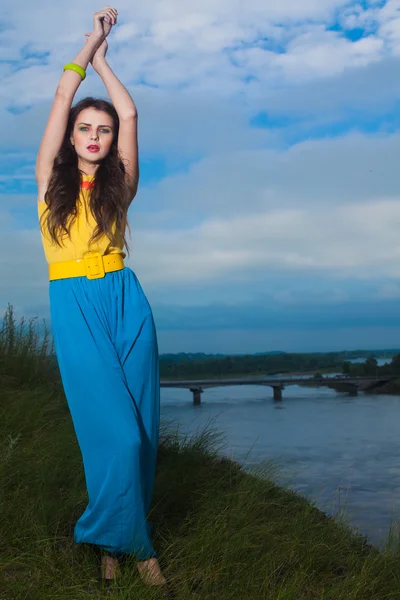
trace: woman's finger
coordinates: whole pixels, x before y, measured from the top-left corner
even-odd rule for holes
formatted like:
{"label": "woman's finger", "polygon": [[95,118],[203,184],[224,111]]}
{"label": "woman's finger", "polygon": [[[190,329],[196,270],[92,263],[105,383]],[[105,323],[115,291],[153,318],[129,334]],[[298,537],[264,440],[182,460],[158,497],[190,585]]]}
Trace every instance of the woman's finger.
{"label": "woman's finger", "polygon": [[117,9],[114,8],[110,6],[107,6],[102,10],[107,11],[111,11],[115,16],[116,18],[118,13]]}
{"label": "woman's finger", "polygon": [[118,10],[113,7],[112,7],[108,5],[106,6],[98,12],[102,12],[105,11],[110,10],[116,13],[117,14],[118,14]]}
{"label": "woman's finger", "polygon": [[107,16],[109,23],[114,24],[116,23],[116,18],[114,14],[110,11],[108,11],[107,14]]}
{"label": "woman's finger", "polygon": [[103,17],[107,17],[110,23],[115,24],[116,22],[117,17],[116,13],[112,10],[109,10],[103,9],[103,11],[99,11],[99,13],[98,14]]}
{"label": "woman's finger", "polygon": [[101,13],[101,11],[98,15],[97,19],[100,23],[102,21],[109,24],[113,24],[113,18],[110,14],[106,13]]}
{"label": "woman's finger", "polygon": [[95,13],[101,17],[103,17],[107,16],[109,18],[114,18],[115,15],[111,12],[113,11],[106,10],[102,10],[104,11],[100,11],[97,13]]}
{"label": "woman's finger", "polygon": [[107,30],[105,31],[106,35],[108,35],[113,25],[115,25],[117,21],[116,15],[116,11],[110,7],[110,9],[106,8],[98,12],[94,13],[94,20],[97,26],[95,27],[96,33],[100,28],[104,30],[104,26],[107,26]]}

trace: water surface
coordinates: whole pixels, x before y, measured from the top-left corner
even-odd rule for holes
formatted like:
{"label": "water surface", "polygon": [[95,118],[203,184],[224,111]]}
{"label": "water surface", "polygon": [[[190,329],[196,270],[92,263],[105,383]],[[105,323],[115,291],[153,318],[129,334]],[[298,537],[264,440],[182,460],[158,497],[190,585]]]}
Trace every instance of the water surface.
{"label": "water surface", "polygon": [[191,391],[182,389],[161,389],[162,419],[179,423],[181,432],[191,434],[209,424],[225,434],[225,447],[220,451],[249,468],[264,460],[271,461],[279,467],[274,479],[314,501],[319,508],[332,515],[337,514],[339,509],[347,521],[360,532],[367,535],[371,543],[382,546],[386,542],[391,520],[398,520],[400,513],[400,396],[360,394],[354,398],[324,387],[314,389],[292,385],[283,390],[283,402],[273,402],[271,388],[260,386],[234,386],[205,389],[200,406],[193,406]]}

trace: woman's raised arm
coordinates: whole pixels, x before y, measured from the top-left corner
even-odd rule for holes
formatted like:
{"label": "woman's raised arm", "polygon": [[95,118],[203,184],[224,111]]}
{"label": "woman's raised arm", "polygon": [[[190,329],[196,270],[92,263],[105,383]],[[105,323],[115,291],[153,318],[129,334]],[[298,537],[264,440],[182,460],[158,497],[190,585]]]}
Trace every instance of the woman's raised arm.
{"label": "woman's raised arm", "polygon": [[[138,121],[136,105],[128,91],[116,75],[112,70],[105,58],[108,48],[107,40],[104,40],[94,55],[91,61],[93,68],[99,75],[102,79],[108,92],[110,98],[119,118],[118,151],[120,157],[124,163],[125,167],[126,183],[129,189],[130,201],[135,197],[138,188],[139,176],[138,145],[138,138],[137,123]],[[89,43],[93,34],[86,33]]]}
{"label": "woman's raised arm", "polygon": [[[65,135],[69,113],[73,99],[82,79],[78,72],[70,70],[65,70],[62,75],[57,87],[53,104],[41,142],[37,156],[35,174],[38,185],[45,186],[51,174],[55,158],[62,144]],[[93,34],[89,40],[74,59],[73,63],[81,67],[85,70],[96,51],[103,42],[111,27],[104,26],[104,18],[108,18],[108,23],[112,25],[116,22],[117,10],[108,7],[94,14],[94,29]]]}

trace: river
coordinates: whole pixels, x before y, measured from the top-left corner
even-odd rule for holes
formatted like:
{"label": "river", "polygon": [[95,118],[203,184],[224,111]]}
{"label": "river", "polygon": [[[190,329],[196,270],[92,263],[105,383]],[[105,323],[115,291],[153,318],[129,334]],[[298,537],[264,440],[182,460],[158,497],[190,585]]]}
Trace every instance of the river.
{"label": "river", "polygon": [[[400,396],[360,394],[354,398],[327,388],[308,388],[292,385],[283,390],[283,402],[273,402],[271,387],[235,386],[206,389],[202,395],[200,406],[193,406],[190,390],[161,388],[161,414],[163,421],[179,426],[181,433],[191,435],[208,425],[224,435],[224,445],[220,452],[250,469],[261,463],[272,466],[271,479],[296,491],[313,501],[318,508],[331,515],[340,515],[354,530],[366,535],[371,543],[383,548],[387,540],[390,526],[395,526],[400,516]],[[377,364],[383,364],[386,359],[380,359]]]}

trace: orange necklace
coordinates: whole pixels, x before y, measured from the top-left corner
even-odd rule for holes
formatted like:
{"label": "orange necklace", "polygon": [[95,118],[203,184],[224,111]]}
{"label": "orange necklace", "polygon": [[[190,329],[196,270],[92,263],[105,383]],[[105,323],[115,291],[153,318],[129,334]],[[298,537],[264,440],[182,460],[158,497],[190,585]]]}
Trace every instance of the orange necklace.
{"label": "orange necklace", "polygon": [[82,181],[81,183],[81,187],[85,190],[87,190],[93,188],[95,185],[95,183],[91,181]]}

